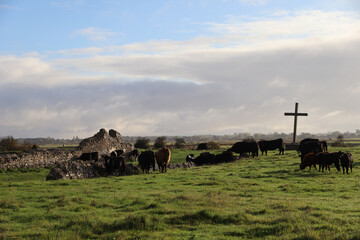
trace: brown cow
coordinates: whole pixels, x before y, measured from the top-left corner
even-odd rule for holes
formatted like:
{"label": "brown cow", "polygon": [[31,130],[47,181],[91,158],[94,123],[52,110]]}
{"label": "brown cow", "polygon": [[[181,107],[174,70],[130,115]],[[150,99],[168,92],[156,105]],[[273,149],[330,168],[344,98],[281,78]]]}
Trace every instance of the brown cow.
{"label": "brown cow", "polygon": [[167,167],[170,161],[171,156],[171,152],[169,148],[165,147],[156,152],[155,155],[156,161],[158,165],[159,169],[159,171],[163,172],[167,172]]}
{"label": "brown cow", "polygon": [[302,170],[306,168],[308,166],[310,167],[310,171],[312,166],[314,166],[315,170],[316,168],[316,164],[318,164],[317,159],[317,157],[315,153],[309,153],[305,155],[303,160],[301,161],[300,168]]}

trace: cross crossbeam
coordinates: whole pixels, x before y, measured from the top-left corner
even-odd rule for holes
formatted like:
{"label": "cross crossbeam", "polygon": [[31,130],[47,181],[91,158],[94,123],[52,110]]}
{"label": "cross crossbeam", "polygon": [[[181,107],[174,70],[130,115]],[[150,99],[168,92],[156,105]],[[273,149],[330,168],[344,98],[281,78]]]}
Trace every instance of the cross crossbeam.
{"label": "cross crossbeam", "polygon": [[298,110],[298,103],[295,103],[295,111],[294,113],[288,112],[284,113],[285,116],[294,116],[294,127],[293,138],[293,142],[294,144],[296,140],[296,136],[297,122],[297,117],[300,116],[308,116],[308,113],[299,113]]}

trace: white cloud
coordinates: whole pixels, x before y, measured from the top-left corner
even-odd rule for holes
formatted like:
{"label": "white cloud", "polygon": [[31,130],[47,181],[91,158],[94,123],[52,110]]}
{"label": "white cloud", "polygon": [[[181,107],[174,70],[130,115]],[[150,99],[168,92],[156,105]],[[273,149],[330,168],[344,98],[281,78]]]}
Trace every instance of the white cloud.
{"label": "white cloud", "polygon": [[[309,117],[299,119],[299,131],[326,132],[330,130],[347,130],[356,129],[360,114],[352,113],[360,99],[357,90],[360,71],[356,64],[360,61],[360,42],[358,38],[359,20],[356,14],[321,12],[279,13],[276,18],[253,19],[250,23],[234,19],[224,24],[212,24],[216,30],[224,29],[215,37],[200,37],[183,41],[151,41],[127,45],[64,50],[48,53],[51,58],[33,53],[23,56],[0,56],[0,63],[0,123],[1,135],[71,137],[76,135],[87,137],[103,127],[117,129],[124,135],[163,135],[221,134],[237,132],[292,132],[292,121],[282,114],[293,109],[295,100],[300,103],[301,111],[309,112]],[[113,36],[111,32],[91,28],[78,32],[101,40],[96,35],[108,37]]]}
{"label": "white cloud", "polygon": [[336,117],[342,114],[343,113],[345,112],[343,111],[336,110],[331,112],[330,112],[319,118],[322,119],[326,119]]}
{"label": "white cloud", "polygon": [[239,0],[242,4],[249,5],[253,6],[264,5],[269,1],[267,0]]}
{"label": "white cloud", "polygon": [[277,76],[278,77],[276,77],[268,83],[269,86],[273,88],[284,88],[288,86],[288,81],[285,79],[283,79]]}
{"label": "white cloud", "polygon": [[20,10],[20,8],[16,6],[3,4],[0,4],[0,8],[14,10]]}
{"label": "white cloud", "polygon": [[90,27],[88,28],[80,29],[73,32],[72,36],[84,36],[88,38],[90,40],[96,42],[109,40],[109,38],[116,36],[123,35],[122,33],[114,32],[108,29],[102,29],[94,27]]}
{"label": "white cloud", "polygon": [[323,43],[323,41],[346,39],[357,37],[360,30],[360,18],[358,13],[354,12],[332,12],[316,11],[280,12],[276,12],[274,15],[260,18],[247,19],[243,17],[230,17],[226,23],[209,23],[210,29],[225,36],[225,39],[237,38],[239,42],[238,46],[244,46],[254,49],[259,48],[263,49],[287,46],[295,46],[313,43]]}

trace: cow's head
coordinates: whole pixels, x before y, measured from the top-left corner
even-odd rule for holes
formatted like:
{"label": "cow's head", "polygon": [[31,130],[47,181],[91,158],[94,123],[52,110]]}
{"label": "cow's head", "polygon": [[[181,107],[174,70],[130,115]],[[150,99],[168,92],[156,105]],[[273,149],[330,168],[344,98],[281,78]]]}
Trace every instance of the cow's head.
{"label": "cow's head", "polygon": [[306,166],[305,165],[303,162],[301,163],[300,164],[300,169],[303,170],[304,170]]}

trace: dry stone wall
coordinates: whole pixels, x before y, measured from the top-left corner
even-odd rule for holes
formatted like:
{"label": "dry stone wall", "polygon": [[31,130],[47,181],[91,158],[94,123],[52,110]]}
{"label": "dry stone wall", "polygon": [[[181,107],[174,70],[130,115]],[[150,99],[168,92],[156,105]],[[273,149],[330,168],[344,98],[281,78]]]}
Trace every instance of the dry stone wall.
{"label": "dry stone wall", "polygon": [[72,151],[50,150],[36,150],[32,151],[18,154],[0,154],[0,169],[21,168],[48,168],[53,167],[57,163],[66,162],[72,159],[76,159],[80,153],[79,151]]}

